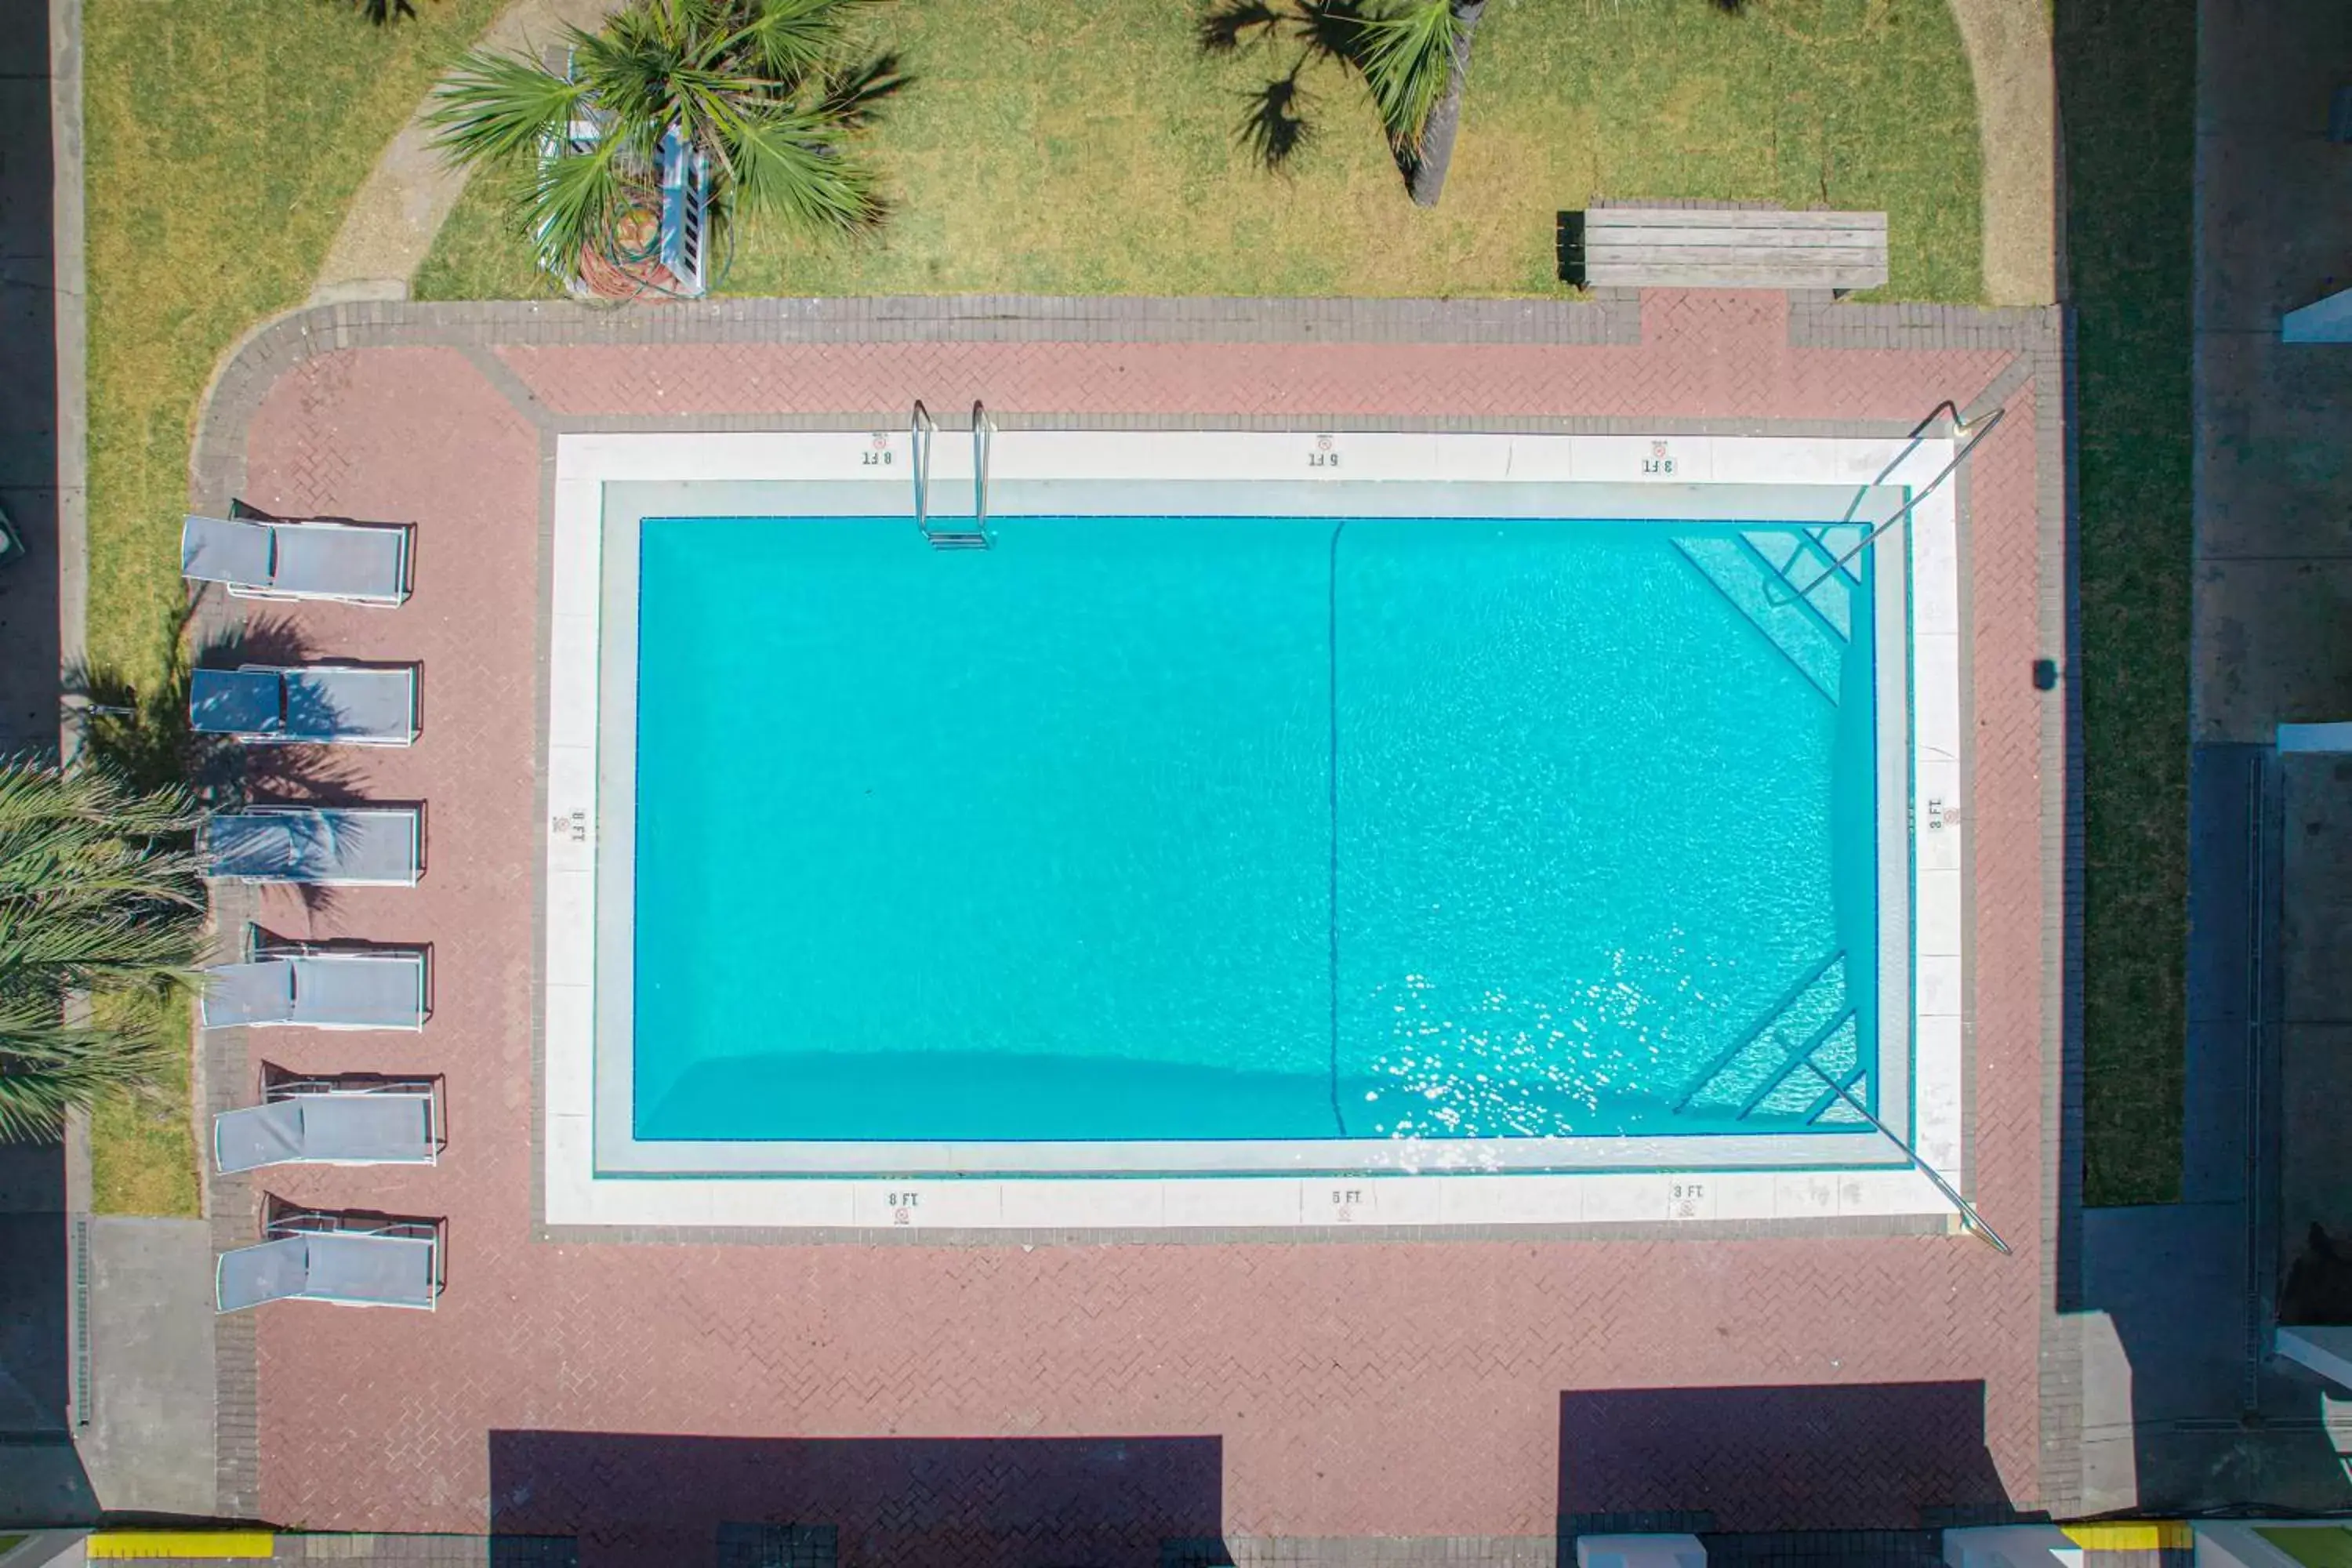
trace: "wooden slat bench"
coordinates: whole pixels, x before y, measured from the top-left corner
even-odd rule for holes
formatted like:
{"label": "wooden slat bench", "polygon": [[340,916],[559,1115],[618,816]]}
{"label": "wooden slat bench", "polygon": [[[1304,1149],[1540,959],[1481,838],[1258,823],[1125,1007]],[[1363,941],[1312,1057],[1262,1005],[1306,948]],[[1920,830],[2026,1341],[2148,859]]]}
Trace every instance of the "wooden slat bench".
{"label": "wooden slat bench", "polygon": [[1581,214],[1562,214],[1561,260],[1566,280],[1591,288],[1743,288],[1846,290],[1883,286],[1888,279],[1886,220],[1884,212],[1799,212],[1727,208],[1596,206]]}

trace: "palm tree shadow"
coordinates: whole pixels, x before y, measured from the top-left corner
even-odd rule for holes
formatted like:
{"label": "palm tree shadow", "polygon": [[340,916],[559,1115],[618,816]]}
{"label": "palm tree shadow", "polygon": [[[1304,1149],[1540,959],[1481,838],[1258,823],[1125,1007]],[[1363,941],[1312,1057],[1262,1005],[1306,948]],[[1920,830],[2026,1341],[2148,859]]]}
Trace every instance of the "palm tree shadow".
{"label": "palm tree shadow", "polygon": [[1299,47],[1288,71],[1271,78],[1244,95],[1247,106],[1235,137],[1255,162],[1268,173],[1281,173],[1317,133],[1307,110],[1313,100],[1300,80],[1310,64],[1328,62],[1360,72],[1364,40],[1363,12],[1358,0],[1290,0],[1284,5],[1263,0],[1224,0],[1204,11],[1195,26],[1195,43],[1204,57],[1233,55],[1245,47],[1275,44],[1286,39]]}
{"label": "palm tree shadow", "polygon": [[[68,671],[67,693],[81,700],[83,754],[143,792],[173,785],[187,788],[210,811],[235,810],[259,796],[279,801],[337,803],[353,799],[362,780],[353,765],[329,747],[310,745],[248,745],[231,736],[199,731],[190,703],[196,669],[251,664],[298,666],[314,661],[320,653],[289,618],[265,614],[192,645],[188,633],[197,605],[194,601],[166,617],[168,658],[160,675],[142,682],[118,667],[85,662]],[[296,885],[306,906],[315,913],[331,906],[332,889]]]}
{"label": "palm tree shadow", "polygon": [[1239,141],[1263,170],[1280,173],[1314,134],[1314,126],[1303,112],[1310,99],[1297,80],[1306,62],[1303,58],[1292,70],[1246,95],[1248,107],[1236,134]]}
{"label": "palm tree shadow", "polygon": [[1366,42],[1363,8],[1356,0],[1299,0],[1295,33],[1312,56],[1360,70]]}
{"label": "palm tree shadow", "polygon": [[1228,4],[1213,6],[1202,15],[1195,29],[1196,43],[1203,54],[1217,55],[1234,53],[1255,34],[1263,39],[1274,37],[1286,18],[1284,13],[1262,0],[1234,0]]}
{"label": "palm tree shadow", "polygon": [[904,71],[902,57],[896,51],[885,51],[836,71],[825,79],[819,113],[836,116],[844,128],[861,129],[873,123],[886,102],[918,79]]}

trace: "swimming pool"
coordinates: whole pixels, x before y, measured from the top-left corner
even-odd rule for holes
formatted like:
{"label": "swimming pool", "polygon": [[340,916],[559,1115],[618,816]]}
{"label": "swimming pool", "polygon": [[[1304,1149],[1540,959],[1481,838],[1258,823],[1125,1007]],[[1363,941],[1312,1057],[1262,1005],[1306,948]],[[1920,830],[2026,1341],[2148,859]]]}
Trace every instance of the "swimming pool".
{"label": "swimming pool", "polygon": [[830,432],[561,437],[551,551],[542,1119],[549,1223],[839,1227],[1544,1223],[1647,1215],[1947,1214],[1910,1153],[1961,1161],[1961,842],[1954,508],[1939,495],[1865,545],[1942,456],[1898,439],[1024,431],[997,455],[986,550],[935,550],[909,514],[903,437]]}
{"label": "swimming pool", "polygon": [[1868,560],[1840,566],[1863,530],[1616,521],[1131,517],[1003,518],[987,550],[936,551],[904,518],[646,518],[639,530],[634,1133],[638,1140],[990,1142],[1502,1138],[1867,1127],[1837,1089],[1868,1102],[1874,1025],[1874,646]]}

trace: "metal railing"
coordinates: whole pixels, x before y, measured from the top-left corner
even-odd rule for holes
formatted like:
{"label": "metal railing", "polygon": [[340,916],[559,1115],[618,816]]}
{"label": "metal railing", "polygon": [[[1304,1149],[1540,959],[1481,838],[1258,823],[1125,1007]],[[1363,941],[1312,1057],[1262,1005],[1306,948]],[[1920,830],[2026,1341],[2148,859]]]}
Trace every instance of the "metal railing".
{"label": "metal railing", "polygon": [[928,535],[928,489],[931,437],[936,427],[922,401],[915,399],[910,416],[910,475],[913,486],[913,501],[915,520],[919,530]]}
{"label": "metal railing", "polygon": [[929,450],[937,426],[919,398],[915,402],[910,421],[916,519],[919,530],[932,548],[943,550],[987,549],[991,543],[986,531],[988,462],[993,427],[978,399],[972,406],[974,511],[970,521],[959,517],[935,521],[929,504],[929,485],[932,471]]}
{"label": "metal railing", "polygon": [[[1843,570],[1875,541],[1906,517],[1942,486],[1986,436],[2000,424],[2006,413],[2005,405],[1964,424],[1953,408],[1954,433],[1967,432],[1966,438],[1943,468],[1924,487],[1915,491],[1895,511],[1869,530],[1861,540],[1841,553],[1811,582],[1800,588],[1792,583],[1789,585],[1801,597]],[[1890,461],[1870,486],[1863,487],[1838,526],[1851,525],[1864,496],[1882,483],[1927,437],[1927,430],[1939,414],[1953,407],[1948,399],[1915,429],[1902,452]]]}
{"label": "metal railing", "polygon": [[971,413],[975,498],[974,509],[975,529],[984,536],[988,519],[987,492],[990,451],[992,442],[993,426],[985,414],[982,402],[975,398]]}

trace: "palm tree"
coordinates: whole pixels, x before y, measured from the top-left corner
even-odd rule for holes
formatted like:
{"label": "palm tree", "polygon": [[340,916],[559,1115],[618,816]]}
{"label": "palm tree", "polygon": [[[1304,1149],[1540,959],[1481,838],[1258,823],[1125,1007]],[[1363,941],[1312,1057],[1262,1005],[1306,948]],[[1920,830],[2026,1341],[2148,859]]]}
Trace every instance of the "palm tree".
{"label": "palm tree", "polygon": [[[141,794],[101,767],[87,764],[61,768],[29,757],[0,761],[0,1141],[57,1136],[68,1110],[88,1108],[103,1091],[145,1083],[172,1045],[161,1029],[127,1009],[105,1008],[108,998],[194,983],[204,940],[205,902],[199,858],[191,836],[202,814],[192,795],[174,786]],[[67,1015],[68,991],[100,1003],[89,1022]]]}
{"label": "palm tree", "polygon": [[1416,205],[1434,206],[1442,192],[1458,125],[1473,35],[1487,0],[1405,0],[1400,5],[1361,19],[1357,56]]}
{"label": "palm tree", "polygon": [[565,279],[598,259],[630,271],[650,215],[658,213],[665,142],[671,139],[707,161],[709,223],[715,235],[742,212],[774,216],[806,229],[845,231],[875,222],[881,210],[872,173],[846,153],[847,136],[869,121],[879,101],[903,84],[894,56],[858,58],[848,43],[848,21],[865,0],[632,0],[597,33],[567,28],[570,70],[562,74],[521,56],[478,49],[465,56],[440,88],[432,118],[439,148],[457,164],[505,166],[520,174],[518,216],[545,270]]}

